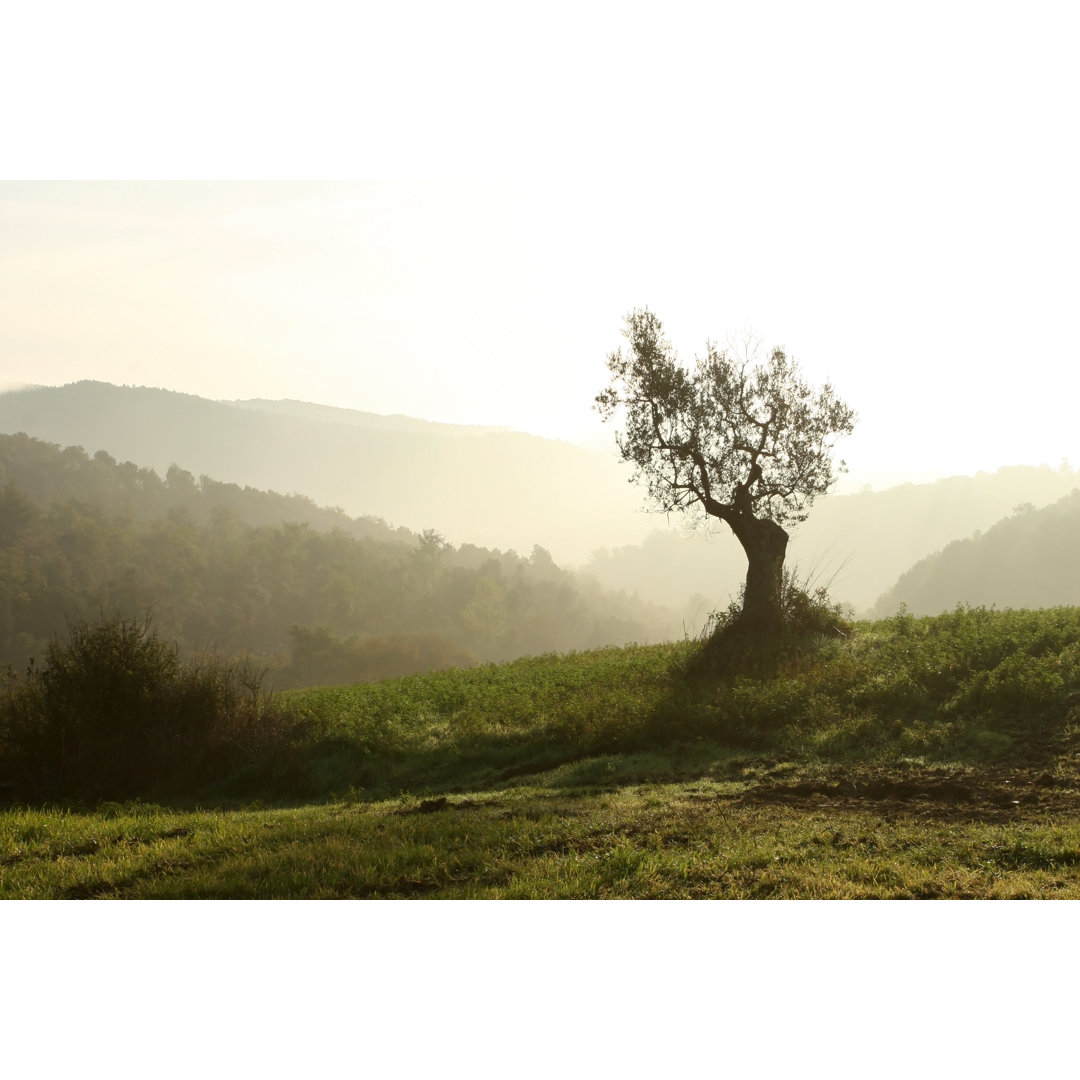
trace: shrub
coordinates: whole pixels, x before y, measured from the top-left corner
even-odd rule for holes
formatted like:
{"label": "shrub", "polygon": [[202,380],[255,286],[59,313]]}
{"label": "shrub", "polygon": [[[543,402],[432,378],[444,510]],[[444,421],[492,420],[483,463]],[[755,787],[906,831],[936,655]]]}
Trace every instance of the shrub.
{"label": "shrub", "polygon": [[24,680],[8,678],[0,708],[0,768],[14,787],[27,798],[126,798],[158,788],[208,778],[288,738],[288,725],[261,688],[258,673],[213,657],[182,663],[176,645],[160,639],[149,621],[112,618],[95,625],[71,624],[66,641],[54,639],[47,647],[43,670],[31,665]]}
{"label": "shrub", "polygon": [[833,602],[829,595],[827,586],[813,586],[809,580],[799,581],[794,572],[784,568],[781,598],[785,629],[788,634],[797,638],[826,637],[848,637],[853,630],[853,624],[845,615],[842,605]]}
{"label": "shrub", "polygon": [[849,636],[854,630],[841,605],[831,602],[826,586],[814,586],[810,578],[800,580],[795,572],[785,567],[781,586],[782,630],[779,636],[760,637],[747,631],[740,618],[745,597],[745,585],[741,586],[739,598],[724,611],[714,613],[704,633],[702,646],[691,666],[691,671],[707,671],[712,674],[769,677],[823,639]]}

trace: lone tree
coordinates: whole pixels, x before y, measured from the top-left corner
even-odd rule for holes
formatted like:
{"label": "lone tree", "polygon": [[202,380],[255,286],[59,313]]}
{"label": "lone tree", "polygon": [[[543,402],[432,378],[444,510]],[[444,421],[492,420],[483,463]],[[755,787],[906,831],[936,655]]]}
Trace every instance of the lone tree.
{"label": "lone tree", "polygon": [[782,628],[781,590],[789,527],[806,519],[808,506],[836,481],[831,454],[836,439],[853,431],[855,413],[835,396],[829,383],[815,392],[800,378],[797,364],[777,347],[763,364],[748,356],[736,358],[708,343],[706,358],[697,358],[693,373],[680,365],[656,315],[643,308],[627,315],[624,333],[630,346],[607,357],[612,382],[596,399],[596,408],[606,422],[619,412],[625,413],[625,429],[615,437],[623,460],[635,464],[634,480],[645,482],[651,500],[660,511],[703,512],[728,524],[743,547],[748,563],[740,627],[756,634],[773,634]]}

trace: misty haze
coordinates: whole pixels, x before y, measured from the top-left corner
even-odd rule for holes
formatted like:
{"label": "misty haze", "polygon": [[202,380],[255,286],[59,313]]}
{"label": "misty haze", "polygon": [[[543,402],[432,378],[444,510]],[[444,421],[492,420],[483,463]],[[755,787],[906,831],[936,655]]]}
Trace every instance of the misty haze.
{"label": "misty haze", "polygon": [[[389,6],[365,32],[362,58],[321,41],[319,73],[380,71],[331,132],[329,92],[303,114],[314,141],[288,147],[290,175],[316,144],[375,148],[380,131],[428,158],[460,145],[472,156],[448,174],[520,179],[222,182],[215,181],[0,181],[0,898],[841,898],[1080,897],[1080,483],[1076,468],[1077,171],[1068,137],[1078,88],[1070,37],[1048,17],[1035,30],[996,11],[897,18],[794,9],[783,18],[722,5],[698,14],[620,12],[618,19],[499,16],[517,36],[482,50],[467,11],[410,19]],[[230,149],[249,136],[248,107],[277,84],[301,94],[288,48],[241,115],[224,112]],[[124,140],[157,147],[176,124],[155,111]],[[420,59],[387,67],[386,24]],[[485,152],[518,146],[515,168],[479,166]],[[91,106],[103,78],[95,68],[77,97]],[[41,130],[62,145],[63,109]],[[398,175],[392,153],[363,175]],[[101,134],[84,114],[79,146]]]}

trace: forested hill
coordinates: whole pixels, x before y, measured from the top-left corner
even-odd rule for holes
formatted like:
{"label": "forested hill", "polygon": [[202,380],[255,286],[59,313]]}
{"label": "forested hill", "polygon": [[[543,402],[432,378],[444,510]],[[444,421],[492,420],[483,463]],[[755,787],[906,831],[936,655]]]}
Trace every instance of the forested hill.
{"label": "forested hill", "polygon": [[90,503],[102,512],[128,514],[136,521],[144,522],[181,510],[195,523],[206,524],[216,515],[226,513],[243,525],[253,527],[291,522],[306,523],[321,531],[338,529],[352,536],[417,543],[417,534],[372,517],[353,518],[340,509],[321,507],[305,495],[286,495],[214,480],[204,475],[198,479],[174,463],[161,476],[153,469],[126,461],[119,464],[107,451],[99,450],[91,456],[80,446],[61,447],[23,434],[0,435],[0,490],[10,482],[39,507],[72,499]]}
{"label": "forested hill", "polygon": [[[675,516],[664,533],[664,518],[640,513],[646,494],[627,482],[630,470],[601,454],[526,435],[427,422],[292,401],[215,402],[174,392],[83,382],[59,388],[41,388],[0,394],[0,431],[23,431],[62,445],[76,444],[143,467],[124,465],[115,499],[149,466],[163,477],[152,514],[183,501],[197,523],[211,502],[199,494],[225,482],[242,486],[229,492],[228,504],[246,526],[293,520],[373,538],[393,536],[384,520],[414,535],[434,528],[458,545],[530,552],[535,544],[548,550],[557,564],[582,566],[608,590],[628,592],[677,613],[643,633],[650,639],[700,630],[710,612],[736,598],[746,570],[745,556],[726,527],[714,528],[712,538],[682,536]],[[1075,469],[1017,465],[992,472],[822,498],[793,534],[787,562],[824,582],[834,575],[833,596],[863,614],[918,561],[977,530],[987,530],[1019,504],[1048,505],[1080,484]],[[286,511],[262,489],[303,492]],[[322,509],[317,503],[345,508],[343,513]],[[184,470],[216,480],[193,480]]]}
{"label": "forested hill", "polygon": [[1069,496],[1039,510],[1030,504],[1017,505],[1012,514],[984,532],[956,541],[911,567],[875,605],[874,614],[883,616],[894,613],[902,602],[915,615],[939,613],[960,603],[981,606],[1040,608],[1062,605],[1080,605],[1080,490],[1074,490]]}
{"label": "forested hill", "polygon": [[0,663],[21,667],[72,619],[97,620],[102,614],[135,617],[151,612],[158,630],[188,651],[212,648],[230,654],[249,654],[274,666],[279,685],[353,681],[532,654],[656,639],[670,629],[670,614],[605,590],[558,567],[544,548],[536,546],[529,557],[463,544],[454,548],[432,529],[421,535],[317,507],[310,501],[221,483],[172,467],[163,479],[153,470],[74,447],[63,449],[20,434],[0,436]]}
{"label": "forested hill", "polygon": [[528,552],[535,543],[546,547],[561,565],[582,564],[598,545],[642,539],[652,526],[638,511],[642,496],[626,483],[628,474],[611,456],[524,434],[442,425],[294,402],[218,402],[164,390],[80,382],[57,388],[44,387],[0,393],[0,432],[22,432],[61,445],[77,445],[165,473],[174,462],[193,473],[261,489],[302,493],[321,505],[338,506],[353,515],[372,515],[419,532],[432,527],[456,541]]}

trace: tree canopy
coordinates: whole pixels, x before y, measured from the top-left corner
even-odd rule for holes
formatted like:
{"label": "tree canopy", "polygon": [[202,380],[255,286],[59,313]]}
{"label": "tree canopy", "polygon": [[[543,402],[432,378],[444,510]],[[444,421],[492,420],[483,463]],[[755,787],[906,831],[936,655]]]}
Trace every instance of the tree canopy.
{"label": "tree canopy", "polygon": [[762,364],[748,348],[740,358],[709,344],[692,372],[680,364],[657,316],[646,308],[628,314],[624,334],[630,346],[608,355],[611,383],[596,398],[596,407],[605,421],[623,413],[626,426],[615,438],[622,458],[635,466],[634,480],[644,483],[654,507],[662,511],[702,512],[726,522],[744,547],[749,562],[744,614],[772,626],[778,620],[781,573],[788,535],[785,529],[804,520],[814,499],[828,490],[845,464],[833,465],[832,454],[836,439],[853,431],[855,416],[827,384],[815,391],[801,377],[797,363],[781,348],[774,348]]}

